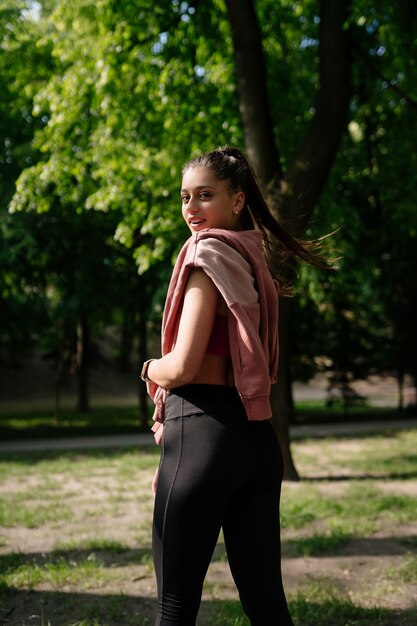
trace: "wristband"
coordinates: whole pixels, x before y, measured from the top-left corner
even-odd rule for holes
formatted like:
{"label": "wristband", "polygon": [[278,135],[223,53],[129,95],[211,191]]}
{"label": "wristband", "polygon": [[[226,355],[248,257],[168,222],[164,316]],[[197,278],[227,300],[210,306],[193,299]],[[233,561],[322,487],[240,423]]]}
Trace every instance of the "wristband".
{"label": "wristband", "polygon": [[155,360],[156,359],[149,359],[143,363],[142,372],[141,370],[140,378],[145,382],[149,382],[150,380],[148,376],[148,369],[151,362]]}

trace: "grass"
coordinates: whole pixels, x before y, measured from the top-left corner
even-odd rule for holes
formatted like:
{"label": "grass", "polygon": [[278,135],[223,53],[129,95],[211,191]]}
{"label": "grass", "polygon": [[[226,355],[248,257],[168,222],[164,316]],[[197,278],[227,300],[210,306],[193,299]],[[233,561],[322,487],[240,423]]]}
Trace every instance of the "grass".
{"label": "grass", "polygon": [[402,564],[396,567],[390,567],[388,571],[388,576],[392,579],[399,583],[406,583],[417,584],[417,556],[414,554],[408,554],[403,560]]}
{"label": "grass", "polygon": [[138,455],[138,449],[128,448],[124,450],[114,449],[98,449],[83,451],[38,451],[19,453],[1,453],[0,460],[0,480],[13,477],[19,480],[26,479],[30,476],[42,481],[56,479],[58,475],[65,474],[77,479],[86,477],[93,478],[104,478],[117,472],[121,479],[132,478],[137,470],[148,469],[153,466],[155,461],[159,456],[159,450],[154,445],[148,448],[142,449]]}
{"label": "grass", "polygon": [[[357,482],[352,482],[342,494],[325,497],[318,486],[310,485],[306,487],[302,485],[291,490],[285,490],[282,499],[282,509],[281,522],[283,530],[293,530],[306,529],[315,523],[320,523],[326,532],[317,536],[317,540],[326,543],[330,546],[336,546],[339,542],[343,543],[345,537],[350,538],[377,531],[385,520],[400,523],[410,522],[417,519],[417,498],[411,496],[381,491],[371,480]],[[335,527],[334,520],[338,520]]]}
{"label": "grass", "polygon": [[[60,437],[84,435],[128,434],[141,432],[137,406],[125,407],[116,406],[114,407],[100,407],[88,412],[83,413],[68,409],[62,409],[57,420],[54,416],[52,410],[42,410],[0,411],[0,440],[10,440],[29,439],[47,437]],[[401,414],[395,409],[387,409],[369,406],[351,407],[346,414],[341,406],[330,409],[326,407],[324,401],[303,401],[296,404],[296,411],[295,424],[330,423],[350,421],[377,421],[383,419],[393,419],[404,418],[408,414]]]}
{"label": "grass", "polygon": [[140,432],[140,420],[137,407],[131,407],[109,407],[97,408],[89,412],[81,413],[74,410],[62,409],[57,420],[54,416],[52,410],[0,412],[0,440],[29,439],[47,437],[56,437],[84,435],[127,434]]}
{"label": "grass", "polygon": [[327,407],[324,400],[307,400],[297,402],[295,406],[295,424],[332,423],[339,422],[343,423],[347,421],[352,422],[388,420],[394,420],[400,418],[405,418],[409,415],[405,412],[402,413],[396,408],[377,407],[365,404],[354,405],[344,410],[340,402],[331,408]]}
{"label": "grass", "polygon": [[338,553],[340,549],[346,546],[352,538],[352,534],[344,531],[337,526],[323,533],[313,533],[311,536],[288,540],[289,556],[294,557],[324,556]]}
{"label": "grass", "polygon": [[[306,592],[298,594],[293,600],[289,601],[289,609],[295,625],[328,626],[357,626],[361,625],[384,626],[392,626],[389,621],[391,613],[382,609],[369,609],[357,606],[348,598],[341,598],[338,592],[322,592],[318,595],[313,593],[314,599],[307,599]],[[220,626],[250,626],[248,619],[243,615],[239,603],[235,601],[229,601],[214,607],[212,613],[212,624]]]}
{"label": "grass", "polygon": [[[152,505],[150,482],[159,458],[157,447],[116,450],[62,451],[1,454],[0,462],[0,621],[13,606],[13,624],[43,626],[143,626],[152,624],[155,610],[155,596],[150,546]],[[351,438],[296,441],[293,446],[295,460],[304,481],[284,484],[281,510],[284,565],[284,573],[296,563],[308,558],[311,569],[304,573],[302,565],[296,579],[286,589],[295,626],[413,626],[416,607],[406,606],[399,611],[397,594],[410,587],[410,597],[416,596],[417,570],[415,523],[417,516],[417,499],[412,489],[417,473],[417,431],[409,431]],[[230,582],[209,572],[201,613],[201,626],[249,626]],[[404,526],[391,559],[382,551],[384,567],[371,563],[366,571],[362,569],[367,560],[366,545],[378,545],[384,535],[394,537],[400,523]],[[322,564],[340,558],[352,572],[352,578],[341,570],[337,577]],[[214,564],[223,571],[227,569],[222,539],[216,549]],[[348,560],[357,555],[362,559],[360,568]],[[361,541],[358,554],[354,541]],[[352,586],[357,576],[361,577],[357,586]]]}
{"label": "grass", "polygon": [[15,526],[22,526],[26,528],[38,528],[47,523],[63,521],[72,521],[73,515],[69,508],[63,504],[58,508],[47,505],[37,505],[17,504],[13,495],[10,495],[7,501],[0,501],[0,525],[4,528],[11,528]]}
{"label": "grass", "polygon": [[100,538],[93,539],[89,539],[75,540],[63,542],[58,542],[55,547],[55,551],[64,553],[73,551],[92,552],[103,551],[109,554],[119,554],[128,550],[129,548],[128,544],[110,539]]}
{"label": "grass", "polygon": [[[45,584],[49,584],[53,588],[61,588],[66,585],[79,585],[83,588],[89,588],[89,580],[94,579],[94,586],[101,586],[105,578],[109,576],[109,571],[107,575],[102,562],[92,553],[88,558],[78,561],[61,558],[51,562],[46,561],[41,564],[34,562],[28,562],[16,566],[11,558],[6,566],[6,573],[1,581],[10,587],[25,588],[32,589],[37,586]],[[17,560],[20,560],[19,554]]]}

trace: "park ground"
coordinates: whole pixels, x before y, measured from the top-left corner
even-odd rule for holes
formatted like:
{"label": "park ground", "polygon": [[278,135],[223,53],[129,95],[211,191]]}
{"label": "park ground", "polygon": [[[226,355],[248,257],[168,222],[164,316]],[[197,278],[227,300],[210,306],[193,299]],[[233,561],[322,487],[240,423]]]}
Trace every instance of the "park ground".
{"label": "park ground", "polygon": [[[150,532],[153,500],[149,485],[160,454],[154,446],[112,449],[3,452],[0,459],[0,624],[15,626],[140,626],[152,624],[155,607],[155,587],[150,548]],[[387,430],[380,433],[298,438],[292,444],[294,457],[302,479],[299,483],[284,483],[282,502],[283,577],[296,626],[352,626],[356,625],[417,626],[417,429]],[[221,536],[207,576],[198,624],[202,626],[248,626],[239,607]]]}
{"label": "park ground", "polygon": [[[72,448],[69,439],[67,449],[49,449],[38,440],[32,444],[20,429],[30,423],[24,414],[18,429],[25,451],[12,451],[10,441],[0,444],[0,626],[143,626],[153,624],[156,591],[151,558],[151,524],[153,501],[150,485],[160,452],[154,445],[139,445],[145,435],[137,435],[130,446],[124,434],[123,446],[96,447]],[[300,483],[284,482],[281,509],[284,582],[296,626],[417,626],[417,431],[415,419],[362,425],[356,417],[351,424],[297,425],[291,449],[301,477]],[[206,580],[198,626],[249,626],[242,614],[220,536]],[[38,362],[29,377],[25,368],[13,373],[10,383],[3,381],[0,418],[13,411],[9,424],[16,425],[15,415],[29,407],[43,415],[53,396],[53,380]],[[97,409],[94,425],[109,412],[116,396],[119,412],[134,404],[137,389],[134,378],[110,376],[102,369],[92,379],[92,398]],[[368,398],[368,405],[388,407],[395,416],[396,381],[377,379],[356,384],[356,391]],[[298,402],[321,403],[326,394],[324,380],[315,380],[310,386],[295,385],[295,395]],[[63,409],[74,402],[74,388],[68,387],[62,397]]]}

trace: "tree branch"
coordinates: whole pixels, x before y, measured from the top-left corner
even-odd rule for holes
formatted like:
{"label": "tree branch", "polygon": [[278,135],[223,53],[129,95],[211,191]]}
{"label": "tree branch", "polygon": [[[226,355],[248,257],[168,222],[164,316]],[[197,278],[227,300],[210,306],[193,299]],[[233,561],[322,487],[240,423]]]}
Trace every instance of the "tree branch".
{"label": "tree branch", "polygon": [[276,178],[272,183],[273,205],[281,222],[295,235],[302,236],[328,177],[347,124],[349,104],[352,93],[351,70],[351,41],[350,30],[346,27],[349,8],[352,0],[320,0],[319,53],[319,89],[316,101],[316,113],[294,160],[283,178]]}

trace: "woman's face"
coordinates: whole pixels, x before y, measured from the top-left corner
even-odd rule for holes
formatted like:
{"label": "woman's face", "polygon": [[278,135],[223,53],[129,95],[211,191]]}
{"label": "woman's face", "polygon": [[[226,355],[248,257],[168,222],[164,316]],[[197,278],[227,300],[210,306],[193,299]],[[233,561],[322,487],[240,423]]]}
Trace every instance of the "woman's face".
{"label": "woman's face", "polygon": [[192,232],[197,232],[208,228],[237,229],[239,224],[240,212],[244,205],[244,193],[240,191],[231,194],[228,188],[228,181],[218,179],[209,167],[194,167],[186,170],[183,177],[181,190],[182,210],[183,217]]}

